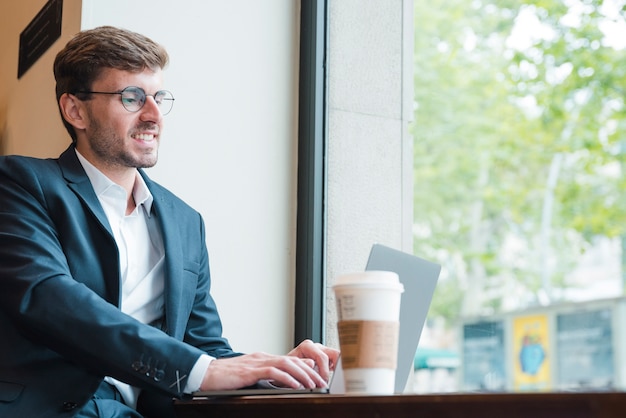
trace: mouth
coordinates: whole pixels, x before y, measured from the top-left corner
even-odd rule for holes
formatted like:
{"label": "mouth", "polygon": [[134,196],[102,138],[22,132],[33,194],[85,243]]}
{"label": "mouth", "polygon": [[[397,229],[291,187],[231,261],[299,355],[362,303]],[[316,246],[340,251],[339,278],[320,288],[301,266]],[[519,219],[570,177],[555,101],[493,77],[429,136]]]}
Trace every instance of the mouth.
{"label": "mouth", "polygon": [[138,133],[131,135],[132,138],[139,141],[147,143],[155,141],[158,137],[158,134],[154,133],[147,133],[143,132],[145,133]]}

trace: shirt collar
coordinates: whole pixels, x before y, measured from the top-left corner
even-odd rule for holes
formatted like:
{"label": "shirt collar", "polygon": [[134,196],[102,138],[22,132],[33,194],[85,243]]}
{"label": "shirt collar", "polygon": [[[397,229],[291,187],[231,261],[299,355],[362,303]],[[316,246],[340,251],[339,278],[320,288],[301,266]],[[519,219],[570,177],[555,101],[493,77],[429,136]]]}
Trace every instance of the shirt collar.
{"label": "shirt collar", "polygon": [[[113,187],[120,187],[105,175],[92,164],[75,149],[76,154],[88,177],[97,196],[100,197],[108,190]],[[143,204],[147,215],[150,216],[153,202],[153,197],[142,176],[136,170],[135,182],[133,188],[133,197],[137,207]]]}

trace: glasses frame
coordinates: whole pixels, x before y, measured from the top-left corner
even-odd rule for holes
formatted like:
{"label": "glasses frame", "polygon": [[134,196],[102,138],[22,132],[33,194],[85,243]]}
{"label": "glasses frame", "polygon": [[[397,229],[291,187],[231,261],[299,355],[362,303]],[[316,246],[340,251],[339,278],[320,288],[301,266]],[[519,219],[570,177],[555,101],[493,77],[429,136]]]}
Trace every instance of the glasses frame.
{"label": "glasses frame", "polygon": [[[160,112],[164,116],[170,113],[173,107],[173,103],[175,99],[170,91],[166,90],[160,90],[152,94],[147,94],[143,88],[135,86],[128,86],[121,90],[113,92],[92,91],[82,90],[73,94],[93,94],[116,95],[120,95],[120,100],[124,108],[131,113],[135,113],[141,110],[145,105],[148,96],[152,97],[155,101],[160,111],[164,100],[167,100],[172,102],[167,112]],[[129,109],[127,104],[123,101],[123,95],[129,91],[139,92],[143,94],[143,101],[140,101],[141,105],[136,109]],[[169,94],[172,97],[163,97],[159,103],[156,98],[161,93]]]}

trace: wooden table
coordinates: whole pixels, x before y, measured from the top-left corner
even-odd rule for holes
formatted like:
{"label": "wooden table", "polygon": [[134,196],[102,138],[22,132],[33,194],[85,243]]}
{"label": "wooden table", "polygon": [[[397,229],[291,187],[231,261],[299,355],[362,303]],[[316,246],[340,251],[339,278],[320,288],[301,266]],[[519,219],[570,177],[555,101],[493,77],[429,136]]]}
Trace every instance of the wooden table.
{"label": "wooden table", "polygon": [[432,418],[618,418],[626,417],[626,393],[528,393],[474,394],[412,395],[377,396],[319,395],[292,395],[207,398],[175,402],[176,418],[220,417],[319,418],[396,418],[409,417]]}

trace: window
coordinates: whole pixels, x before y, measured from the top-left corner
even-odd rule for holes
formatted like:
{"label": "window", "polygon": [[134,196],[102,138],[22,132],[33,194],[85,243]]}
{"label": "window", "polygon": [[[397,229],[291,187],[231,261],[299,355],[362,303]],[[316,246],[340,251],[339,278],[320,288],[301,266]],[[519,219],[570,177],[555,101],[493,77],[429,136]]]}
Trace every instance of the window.
{"label": "window", "polygon": [[534,391],[589,388],[600,389],[620,388],[626,373],[617,367],[626,351],[616,326],[624,315],[623,284],[625,276],[626,210],[624,166],[626,159],[626,74],[625,67],[626,25],[623,1],[567,0],[533,1],[487,0],[415,0],[415,115],[412,130],[415,140],[414,252],[444,265],[416,359],[415,391],[490,390]]}

